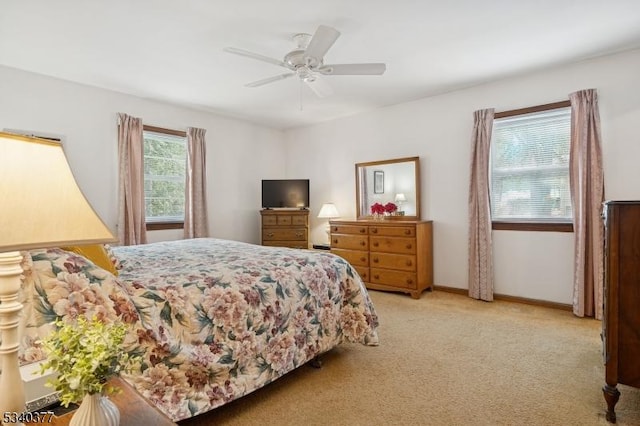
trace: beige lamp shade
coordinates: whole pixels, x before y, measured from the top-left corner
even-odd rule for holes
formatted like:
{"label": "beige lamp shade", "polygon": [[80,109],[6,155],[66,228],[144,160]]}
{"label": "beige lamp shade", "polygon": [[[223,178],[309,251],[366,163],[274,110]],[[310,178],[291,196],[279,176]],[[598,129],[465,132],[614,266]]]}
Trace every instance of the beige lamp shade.
{"label": "beige lamp shade", "polygon": [[116,241],[112,233],[95,212],[83,195],[76,183],[60,143],[36,138],[26,137],[0,132],[0,252],[81,244],[103,243]]}
{"label": "beige lamp shade", "polygon": [[318,215],[318,218],[336,218],[340,216],[335,204],[331,203],[327,203],[323,204]]}
{"label": "beige lamp shade", "polygon": [[407,201],[406,197],[404,193],[397,193],[395,196],[395,200],[393,200],[397,203],[405,202]]}

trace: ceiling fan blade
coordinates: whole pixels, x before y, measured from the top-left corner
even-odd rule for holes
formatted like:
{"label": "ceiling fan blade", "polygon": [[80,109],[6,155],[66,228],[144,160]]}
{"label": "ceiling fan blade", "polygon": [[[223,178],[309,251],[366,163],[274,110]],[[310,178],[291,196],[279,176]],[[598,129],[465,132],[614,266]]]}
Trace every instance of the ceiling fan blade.
{"label": "ceiling fan blade", "polygon": [[386,65],[383,63],[363,63],[359,64],[333,64],[321,66],[318,70],[319,72],[325,75],[382,75],[386,70]]}
{"label": "ceiling fan blade", "polygon": [[225,47],[223,50],[226,52],[243,56],[269,63],[287,68],[286,64],[280,60],[272,58],[241,49],[236,48],[232,47]]}
{"label": "ceiling fan blade", "polygon": [[294,75],[296,74],[294,73],[286,73],[284,74],[283,74],[267,78],[246,84],[245,86],[248,87],[256,87],[264,85],[273,82],[285,79]]}
{"label": "ceiling fan blade", "polygon": [[329,96],[333,94],[333,90],[330,85],[326,81],[326,80],[319,75],[314,75],[304,80],[307,85],[319,98],[323,98]]}
{"label": "ceiling fan blade", "polygon": [[335,42],[340,35],[340,32],[333,28],[325,25],[320,25],[310,41],[305,51],[305,56],[314,58],[318,60],[318,63],[323,58],[328,50]]}

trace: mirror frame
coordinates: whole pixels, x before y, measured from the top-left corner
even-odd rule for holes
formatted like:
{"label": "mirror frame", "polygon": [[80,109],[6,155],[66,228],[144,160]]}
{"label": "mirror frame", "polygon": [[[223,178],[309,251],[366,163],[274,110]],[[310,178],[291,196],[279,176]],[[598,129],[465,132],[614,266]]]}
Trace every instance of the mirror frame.
{"label": "mirror frame", "polygon": [[403,220],[420,220],[421,216],[420,209],[421,205],[420,194],[420,171],[419,156],[414,157],[407,157],[395,159],[357,163],[355,164],[356,186],[356,216],[358,220],[371,219],[372,215],[367,212],[362,212],[360,207],[362,203],[361,200],[360,185],[360,169],[369,166],[377,166],[390,164],[410,162],[414,163],[415,177],[416,216],[389,216],[388,219]]}

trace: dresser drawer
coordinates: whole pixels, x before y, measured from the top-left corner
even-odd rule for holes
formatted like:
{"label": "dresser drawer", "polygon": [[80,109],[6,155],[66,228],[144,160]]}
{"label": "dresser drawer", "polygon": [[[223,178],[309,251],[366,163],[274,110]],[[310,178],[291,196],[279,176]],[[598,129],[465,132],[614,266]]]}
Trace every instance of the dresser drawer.
{"label": "dresser drawer", "polygon": [[268,215],[263,215],[262,218],[262,222],[263,226],[273,226],[277,225],[277,218],[276,216]]}
{"label": "dresser drawer", "polygon": [[277,225],[280,226],[285,226],[292,225],[292,217],[289,215],[281,215],[277,216]]}
{"label": "dresser drawer", "polygon": [[370,268],[370,277],[369,282],[376,284],[380,284],[409,289],[413,289],[417,288],[417,275],[414,273],[401,271]]}
{"label": "dresser drawer", "polygon": [[336,249],[332,247],[331,252],[341,257],[347,261],[354,266],[369,266],[369,252],[365,251],[351,250],[340,249]]}
{"label": "dresser drawer", "polygon": [[331,237],[331,247],[340,249],[369,250],[368,237],[365,235],[359,235],[337,234],[333,234]]}
{"label": "dresser drawer", "polygon": [[395,254],[387,253],[372,252],[370,259],[370,266],[380,268],[402,270],[416,272],[416,255]]}
{"label": "dresser drawer", "polygon": [[370,235],[390,236],[403,237],[415,237],[416,233],[415,227],[411,226],[370,226],[369,231]]}
{"label": "dresser drawer", "polygon": [[349,234],[366,235],[368,230],[367,226],[353,225],[332,225],[330,229],[331,233],[340,234]]}
{"label": "dresser drawer", "polygon": [[263,246],[270,246],[285,247],[301,249],[308,249],[306,240],[279,240],[269,241],[263,240],[262,243]]}
{"label": "dresser drawer", "polygon": [[307,224],[307,216],[305,215],[295,215],[291,217],[291,224],[295,226],[306,226]]}
{"label": "dresser drawer", "polygon": [[369,279],[370,269],[367,267],[358,266],[354,266],[354,268],[358,273],[364,283],[366,283],[370,281]]}
{"label": "dresser drawer", "polygon": [[371,236],[370,239],[370,250],[373,252],[385,252],[405,254],[416,254],[416,240],[412,238],[391,237]]}
{"label": "dresser drawer", "polygon": [[264,228],[262,236],[263,241],[286,240],[307,240],[307,230],[303,228],[290,228],[286,229],[270,228]]}

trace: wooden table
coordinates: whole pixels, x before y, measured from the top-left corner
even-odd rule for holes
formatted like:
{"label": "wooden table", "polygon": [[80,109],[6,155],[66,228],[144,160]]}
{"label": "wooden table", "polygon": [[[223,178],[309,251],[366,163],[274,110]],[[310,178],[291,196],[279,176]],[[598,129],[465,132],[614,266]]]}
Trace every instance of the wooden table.
{"label": "wooden table", "polygon": [[[119,378],[115,378],[111,384],[121,389],[120,393],[108,396],[118,408],[120,412],[120,426],[137,426],[144,425],[175,426],[176,424],[136,391],[126,382]],[[68,425],[75,411],[72,411],[60,416],[53,416],[51,419],[41,423],[30,423],[34,424],[64,426]]]}

